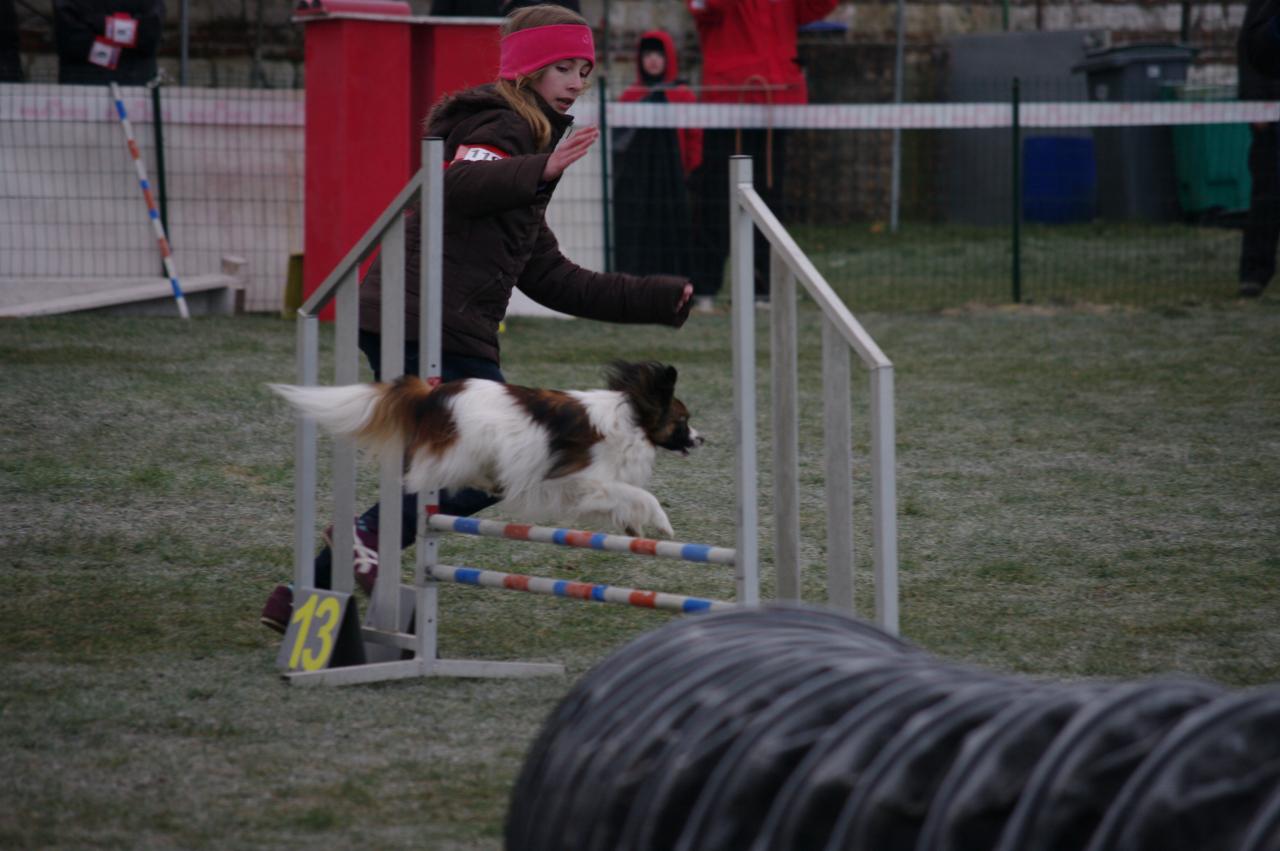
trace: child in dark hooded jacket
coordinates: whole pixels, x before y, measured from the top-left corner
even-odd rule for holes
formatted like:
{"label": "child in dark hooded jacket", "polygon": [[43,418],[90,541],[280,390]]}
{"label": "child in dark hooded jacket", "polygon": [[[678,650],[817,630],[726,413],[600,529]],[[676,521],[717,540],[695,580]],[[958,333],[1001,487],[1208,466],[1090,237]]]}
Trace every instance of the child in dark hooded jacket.
{"label": "child in dark hooded jacket", "polygon": [[[501,381],[498,333],[514,286],[546,307],[578,317],[624,323],[651,323],[680,327],[688,316],[693,286],[682,277],[596,273],[565,259],[545,219],[545,210],[565,169],[584,156],[599,135],[593,126],[566,137],[573,122],[568,110],[585,89],[595,61],[592,32],[580,15],[558,5],[539,5],[519,9],[506,19],[501,30],[499,80],[448,96],[434,107],[427,121],[427,135],[445,139],[442,378],[446,381],[469,377]],[[418,374],[419,224],[412,216],[406,223],[406,374]],[[381,267],[375,260],[360,288],[359,345],[380,380]],[[366,591],[371,590],[378,566],[376,547],[379,506],[374,506],[356,521],[355,578]],[[280,584],[268,600],[260,618],[267,626],[284,632],[292,610],[292,588]],[[478,490],[440,496],[441,512],[467,516],[497,501]],[[402,547],[412,542],[416,533],[416,496],[408,493],[402,502]],[[316,587],[331,587],[331,555],[327,547],[316,560]]]}
{"label": "child in dark hooded jacket", "polygon": [[[702,130],[694,128],[627,128],[613,131],[613,192],[615,265],[618,270],[639,274],[659,272],[687,276],[692,274],[691,214],[686,180],[701,161]],[[677,56],[671,36],[661,29],[642,33],[637,49],[637,80],[620,96],[623,102],[686,103],[697,100],[692,91],[678,77]]]}

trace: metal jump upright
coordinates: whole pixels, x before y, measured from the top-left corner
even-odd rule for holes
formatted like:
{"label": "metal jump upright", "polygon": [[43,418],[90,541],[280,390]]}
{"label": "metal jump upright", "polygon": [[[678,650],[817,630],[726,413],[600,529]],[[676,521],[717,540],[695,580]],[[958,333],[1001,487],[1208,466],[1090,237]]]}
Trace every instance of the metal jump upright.
{"label": "metal jump upright", "polygon": [[[823,370],[828,602],[852,614],[854,561],[849,348],[853,348],[869,372],[871,511],[876,623],[891,633],[898,633],[897,547],[893,365],[836,294],[753,188],[751,158],[737,155],[730,160],[731,257],[735,406],[738,432],[739,552],[754,544],[755,484],[754,229],[758,227],[770,244],[771,300],[770,320],[776,587],[778,599],[800,599],[799,523],[796,280],[822,311],[822,358]],[[751,542],[742,540],[746,528],[752,529]]]}

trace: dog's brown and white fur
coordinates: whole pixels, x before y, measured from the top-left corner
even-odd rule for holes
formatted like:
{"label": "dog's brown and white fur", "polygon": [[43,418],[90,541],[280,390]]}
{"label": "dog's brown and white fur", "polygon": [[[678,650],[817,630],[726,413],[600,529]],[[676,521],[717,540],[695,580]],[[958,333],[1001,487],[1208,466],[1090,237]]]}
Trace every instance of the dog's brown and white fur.
{"label": "dog's brown and white fur", "polygon": [[418,377],[404,376],[393,382],[332,387],[312,387],[272,384],[270,388],[333,434],[353,437],[376,453],[404,452],[408,462],[404,484],[408,492],[475,487],[500,497],[499,512],[530,523],[580,524],[592,529],[605,524],[637,536],[648,527],[669,538],[675,534],[657,499],[644,489],[652,473],[657,447],[685,454],[703,440],[689,425],[687,408],[673,393],[678,370],[663,364],[614,362],[606,373],[608,389],[584,391],[534,389],[479,379],[463,379],[430,387]]}

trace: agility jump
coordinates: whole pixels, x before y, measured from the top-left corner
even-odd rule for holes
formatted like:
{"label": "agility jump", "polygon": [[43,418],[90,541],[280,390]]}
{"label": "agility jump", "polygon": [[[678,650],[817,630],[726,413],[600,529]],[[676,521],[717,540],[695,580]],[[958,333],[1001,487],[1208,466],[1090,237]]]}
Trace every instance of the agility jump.
{"label": "agility jump", "polygon": [[[758,604],[758,511],[752,232],[757,226],[772,242],[775,287],[771,329],[774,388],[774,434],[775,553],[779,598],[799,597],[797,418],[795,390],[795,299],[797,279],[823,311],[824,437],[826,441],[828,592],[832,604],[852,611],[852,473],[848,361],[851,348],[870,371],[872,519],[877,621],[892,633],[898,631],[892,365],[831,290],[752,189],[749,158],[732,161],[731,252],[736,505],[736,547],[728,548],[438,515],[438,492],[422,491],[413,585],[400,585],[398,570],[379,573],[358,638],[378,661],[285,672],[295,684],[348,684],[427,676],[514,677],[564,673],[559,664],[440,659],[437,644],[439,583],[446,582],[685,612],[732,607],[732,602],[441,564],[438,545],[444,534],[470,534],[732,566],[737,604]],[[443,160],[443,141],[429,138],[423,142],[422,167],[298,311],[298,385],[319,384],[319,314],[331,301],[335,306],[335,382],[352,383],[357,379],[357,270],[360,262],[379,246],[383,254],[382,366],[388,376],[403,373],[405,209],[415,208],[423,221],[419,330],[421,374],[429,383],[440,381],[443,184],[441,169],[428,167]],[[296,440],[295,587],[309,593],[349,598],[354,585],[350,525],[339,521],[334,528],[334,592],[315,592],[313,554],[316,523],[317,431],[315,422],[299,417]],[[338,438],[333,446],[334,518],[354,515],[356,454],[352,441]],[[391,505],[401,498],[402,460],[388,452],[380,469],[379,500]],[[399,512],[386,512],[378,531],[378,551],[398,554],[401,529]]]}

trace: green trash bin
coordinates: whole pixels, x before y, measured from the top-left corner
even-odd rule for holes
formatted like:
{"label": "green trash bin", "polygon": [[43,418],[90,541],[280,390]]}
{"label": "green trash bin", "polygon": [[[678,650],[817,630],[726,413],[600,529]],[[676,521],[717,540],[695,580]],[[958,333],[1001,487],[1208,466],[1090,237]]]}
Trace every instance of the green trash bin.
{"label": "green trash bin", "polygon": [[[1251,138],[1248,124],[1227,124],[1177,125],[1172,129],[1179,202],[1184,214],[1193,219],[1247,210],[1250,202],[1251,179],[1248,167],[1248,154]],[[1235,101],[1235,86],[1174,84],[1164,87],[1164,99],[1186,101]]]}

